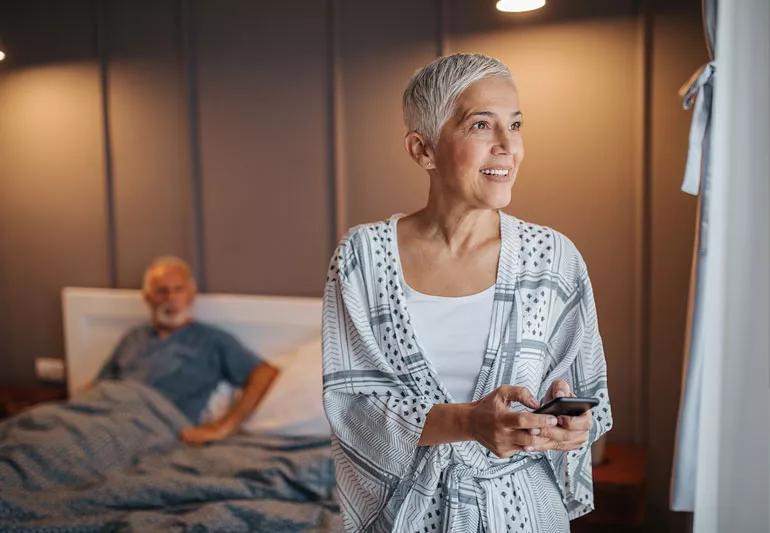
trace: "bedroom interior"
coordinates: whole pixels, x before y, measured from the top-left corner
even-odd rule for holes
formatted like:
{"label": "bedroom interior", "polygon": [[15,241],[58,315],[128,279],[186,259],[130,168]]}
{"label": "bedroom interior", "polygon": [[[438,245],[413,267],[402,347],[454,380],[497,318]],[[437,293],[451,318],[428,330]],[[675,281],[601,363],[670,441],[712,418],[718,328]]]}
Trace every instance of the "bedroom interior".
{"label": "bedroom interior", "polygon": [[[609,463],[597,466],[605,512],[577,521],[575,531],[692,531],[692,514],[669,510],[669,489],[683,370],[697,200],[680,190],[687,153],[691,113],[683,110],[679,87],[709,58],[698,0],[550,0],[539,11],[502,13],[492,0],[337,0],[286,2],[167,0],[160,1],[10,0],[0,8],[0,156],[0,412],[11,415],[50,400],[62,400],[91,378],[121,334],[145,317],[139,291],[144,268],[157,255],[174,254],[190,262],[201,293],[195,316],[220,326],[283,369],[302,354],[291,375],[306,380],[303,368],[318,369],[318,386],[284,382],[269,416],[253,420],[254,432],[278,427],[281,413],[295,425],[278,436],[327,433],[320,412],[320,320],[324,275],[335,244],[351,226],[419,208],[428,186],[423,174],[404,154],[401,93],[408,76],[432,58],[461,51],[481,52],[499,58],[513,70],[526,116],[526,156],[507,213],[563,231],[581,250],[591,273],[609,374],[615,424],[607,439]],[[272,506],[240,509],[265,522],[292,516],[296,530],[335,530],[335,514],[325,473],[331,460],[310,440],[303,452],[315,458],[309,490],[315,506],[291,508],[278,496]],[[125,525],[172,524],[171,517],[135,514]],[[65,361],[62,381],[41,380],[36,368],[55,373]],[[283,403],[299,389],[313,408]],[[77,495],[63,490],[56,506]]]}

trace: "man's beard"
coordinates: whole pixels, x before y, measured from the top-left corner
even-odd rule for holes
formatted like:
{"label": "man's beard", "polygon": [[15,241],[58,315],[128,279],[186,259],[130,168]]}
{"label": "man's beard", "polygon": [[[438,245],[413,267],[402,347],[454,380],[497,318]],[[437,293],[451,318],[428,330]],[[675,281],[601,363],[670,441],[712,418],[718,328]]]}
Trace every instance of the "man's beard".
{"label": "man's beard", "polygon": [[180,327],[184,325],[191,320],[191,312],[189,307],[178,310],[175,312],[168,306],[162,305],[155,310],[153,318],[156,324],[162,327],[172,329]]}

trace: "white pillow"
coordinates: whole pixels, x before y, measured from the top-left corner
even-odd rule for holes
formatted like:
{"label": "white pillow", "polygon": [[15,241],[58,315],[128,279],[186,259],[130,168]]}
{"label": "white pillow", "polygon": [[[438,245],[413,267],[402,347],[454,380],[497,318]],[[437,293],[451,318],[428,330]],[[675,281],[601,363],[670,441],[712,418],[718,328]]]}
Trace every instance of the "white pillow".
{"label": "white pillow", "polygon": [[[204,424],[218,420],[228,412],[241,392],[241,388],[235,387],[225,380],[219,382],[217,386],[207,400],[207,404],[200,416],[199,423]],[[296,346],[289,351],[273,355],[272,358],[266,359],[261,352],[260,357],[282,373],[287,368],[294,357],[298,347]]]}
{"label": "white pillow", "polygon": [[282,360],[287,362],[254,412],[241,426],[242,432],[293,436],[330,436],[331,431],[323,410],[322,397],[322,357],[321,338],[317,337],[298,346],[291,355],[281,356]]}

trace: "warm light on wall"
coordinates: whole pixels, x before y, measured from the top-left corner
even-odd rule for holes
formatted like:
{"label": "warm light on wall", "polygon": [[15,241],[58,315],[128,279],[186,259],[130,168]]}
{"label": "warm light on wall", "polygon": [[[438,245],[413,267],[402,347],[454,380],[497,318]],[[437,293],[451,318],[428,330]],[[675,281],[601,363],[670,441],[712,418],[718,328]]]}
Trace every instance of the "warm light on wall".
{"label": "warm light on wall", "polygon": [[5,48],[3,43],[1,39],[0,40],[0,61],[3,61],[6,57]]}
{"label": "warm light on wall", "polygon": [[530,11],[541,8],[546,4],[545,0],[499,0],[496,5],[497,9],[504,12],[523,12]]}

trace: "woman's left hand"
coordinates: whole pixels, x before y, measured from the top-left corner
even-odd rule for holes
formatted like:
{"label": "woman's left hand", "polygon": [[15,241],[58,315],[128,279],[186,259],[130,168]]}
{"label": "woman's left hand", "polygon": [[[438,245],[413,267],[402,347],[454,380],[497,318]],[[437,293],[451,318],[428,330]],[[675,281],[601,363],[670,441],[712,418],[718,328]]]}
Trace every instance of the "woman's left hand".
{"label": "woman's left hand", "polygon": [[[562,451],[571,451],[579,448],[587,442],[592,422],[592,410],[588,410],[581,415],[577,416],[558,416],[558,426],[532,429],[533,434],[550,439],[548,443],[538,446],[538,449],[552,449]],[[574,396],[568,383],[563,380],[556,380],[551,386],[546,396],[546,402],[554,398],[564,396]]]}

